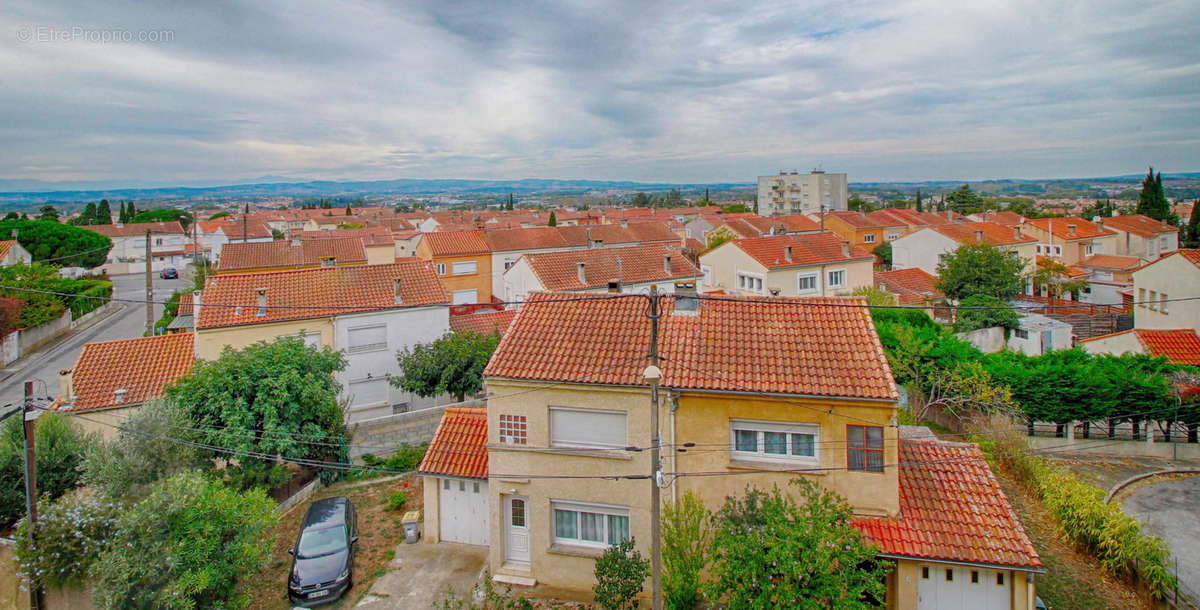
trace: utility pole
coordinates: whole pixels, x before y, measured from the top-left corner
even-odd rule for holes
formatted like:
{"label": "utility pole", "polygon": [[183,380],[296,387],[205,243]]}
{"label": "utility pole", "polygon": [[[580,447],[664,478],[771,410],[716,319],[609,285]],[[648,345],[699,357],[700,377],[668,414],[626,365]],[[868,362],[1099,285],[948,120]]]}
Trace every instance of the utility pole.
{"label": "utility pole", "polygon": [[[36,454],[35,449],[35,420],[38,414],[33,405],[34,395],[34,381],[28,379],[24,384],[23,424],[24,438],[24,472],[27,516],[28,520],[27,529],[28,545],[31,550],[35,549],[35,532],[37,520]],[[30,575],[30,610],[38,610],[42,608],[41,588]]]}
{"label": "utility pole", "polygon": [[146,300],[146,336],[152,336],[154,332],[153,284],[152,259],[151,230],[147,228],[145,234],[146,263],[145,268]]}
{"label": "utility pole", "polygon": [[650,363],[645,370],[644,377],[650,384],[651,394],[650,424],[652,437],[650,448],[651,469],[650,474],[651,496],[650,516],[651,520],[651,562],[652,610],[662,610],[661,571],[661,544],[660,521],[661,504],[659,483],[661,475],[660,464],[660,445],[658,388],[662,375],[659,365],[657,340],[660,314],[658,293],[656,285],[651,285],[649,294],[650,306],[651,337],[649,358]]}

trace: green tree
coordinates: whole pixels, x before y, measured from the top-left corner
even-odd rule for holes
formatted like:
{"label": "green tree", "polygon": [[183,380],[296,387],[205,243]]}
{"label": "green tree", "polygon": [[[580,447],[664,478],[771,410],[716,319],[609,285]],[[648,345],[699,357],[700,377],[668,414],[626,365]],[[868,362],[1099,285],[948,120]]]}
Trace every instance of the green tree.
{"label": "green tree", "polygon": [[874,247],[872,253],[881,260],[882,264],[889,268],[892,266],[893,260],[893,248],[891,242],[884,242]]}
{"label": "green tree", "polygon": [[469,332],[449,333],[429,344],[419,344],[401,349],[396,355],[402,375],[391,380],[392,385],[424,397],[433,397],[450,392],[460,403],[468,395],[473,395],[482,389],[482,372],[499,343],[499,333],[484,334]]}
{"label": "green tree", "polygon": [[94,224],[99,225],[112,225],[112,214],[109,201],[106,199],[102,199],[99,204],[96,214]]}
{"label": "green tree", "polygon": [[507,205],[505,209],[511,212],[514,208],[514,201],[513,194],[509,192],[508,198]]}
{"label": "green tree", "polygon": [[277,521],[272,500],[261,490],[238,492],[196,472],[178,474],[157,484],[147,497],[124,511],[111,534],[111,542],[94,567],[94,602],[103,609],[193,609],[199,607],[220,607],[243,608],[249,604],[249,596],[238,586],[242,577],[256,574],[265,567],[274,539],[274,529]]}
{"label": "green tree", "polygon": [[983,294],[1006,300],[1019,293],[1024,284],[1021,275],[1025,265],[1016,253],[1003,251],[989,244],[968,244],[960,246],[953,252],[944,256],[937,268],[938,281],[937,288],[949,298],[960,300],[975,294]]}
{"label": "green tree", "polygon": [[86,204],[84,209],[79,216],[69,221],[71,225],[84,226],[96,224],[95,220],[97,211],[96,204],[92,202]]}
{"label": "green tree", "polygon": [[112,244],[112,240],[93,231],[52,221],[19,219],[0,221],[0,235],[7,239],[16,239],[32,256],[35,263],[48,260],[57,266],[78,266],[91,268],[104,264]]}
{"label": "green tree", "polygon": [[162,209],[146,210],[138,213],[127,221],[131,224],[157,222],[167,222],[178,221],[186,231],[193,219],[191,213],[183,210],[171,209]]}
{"label": "green tree", "polygon": [[207,219],[210,221],[215,220],[226,217],[230,216],[229,212],[222,211],[213,214]]}
{"label": "green tree", "polygon": [[708,562],[708,555],[712,539],[712,516],[698,496],[691,491],[687,491],[677,502],[664,505],[661,518],[662,558],[663,573],[662,584],[665,607],[674,610],[690,610],[699,603],[701,590],[700,576]]}
{"label": "green tree", "polygon": [[872,306],[880,306],[897,305],[896,296],[881,288],[874,286],[867,285],[858,287],[851,292],[851,295],[863,298],[867,305]]}
{"label": "green tree", "polygon": [[958,189],[954,191],[944,199],[948,204],[950,209],[961,214],[968,214],[978,212],[984,210],[984,200],[969,187],[971,186],[965,184]]}
{"label": "green tree", "polygon": [[636,596],[642,592],[645,580],[650,573],[649,562],[635,549],[633,538],[608,547],[596,561],[594,571],[596,582],[593,589],[596,603],[604,610],[635,610],[641,606]]}
{"label": "green tree", "polygon": [[36,582],[45,587],[83,586],[87,581],[88,574],[96,559],[105,549],[110,535],[117,522],[121,507],[118,503],[81,489],[72,491],[52,501],[42,501],[39,506],[35,548],[30,548],[28,533],[29,521],[22,519],[15,537],[20,571],[27,575],[36,575]]}
{"label": "green tree", "polygon": [[1141,192],[1135,209],[1135,213],[1144,215],[1157,220],[1163,220],[1174,223],[1178,220],[1171,211],[1170,205],[1166,198],[1162,183],[1161,171],[1156,175],[1152,167],[1150,167],[1147,177],[1143,180]]}
{"label": "green tree", "polygon": [[636,208],[649,207],[653,204],[650,198],[646,193],[640,192],[635,194],[631,201],[631,206]]}
{"label": "green tree", "polygon": [[127,223],[128,216],[125,202],[123,200],[120,204],[120,208],[118,218],[118,222],[122,224]]}
{"label": "green tree", "polygon": [[672,188],[664,198],[664,205],[667,207],[677,207],[683,205],[683,199],[680,190],[676,188]]}
{"label": "green tree", "polygon": [[1200,248],[1200,200],[1197,200],[1193,205],[1191,214],[1187,223],[1181,232],[1181,247],[1188,248]]}
{"label": "green tree", "polygon": [[[42,412],[37,419],[35,427],[36,465],[38,493],[52,499],[57,498],[78,484],[80,477],[79,467],[86,447],[93,441],[92,437],[84,433],[69,416],[51,412]],[[5,421],[0,432],[0,524],[9,525],[25,514],[23,424],[22,418],[19,413]]]}
{"label": "green tree", "polygon": [[955,332],[969,332],[977,329],[999,327],[1009,330],[1016,328],[1019,322],[1019,316],[1005,301],[986,294],[973,294],[960,301],[954,328]]}
{"label": "green tree", "polygon": [[127,222],[131,222],[134,217],[138,214],[138,212],[133,201],[127,201],[126,209],[127,209]]}
{"label": "green tree", "polygon": [[728,214],[753,212],[754,211],[743,203],[736,203],[723,206],[721,208],[722,213]]}
{"label": "green tree", "polygon": [[18,219],[22,216],[18,212],[14,211],[10,211],[9,213],[4,216],[3,220],[11,220]]}
{"label": "green tree", "polygon": [[921,190],[917,189],[915,201],[915,210],[918,212],[923,212],[923,206],[922,201]]}
{"label": "green tree", "polygon": [[848,209],[854,211],[869,212],[875,209],[874,206],[856,194],[853,194],[848,200]]}
{"label": "green tree", "polygon": [[553,227],[557,226],[557,221],[555,211],[551,210],[548,221],[548,226]]}
{"label": "green tree", "polygon": [[39,219],[45,221],[58,222],[59,214],[55,207],[51,205],[45,205],[40,210],[40,214]]}
{"label": "green tree", "polygon": [[[239,452],[293,459],[344,461],[338,446],[345,439],[344,411],[337,399],[341,388],[333,374],[346,366],[344,356],[327,348],[321,349],[306,346],[299,337],[282,337],[272,342],[258,342],[237,351],[228,346],[215,361],[198,361],[190,373],[179,378],[164,390],[167,400],[179,407],[192,423],[203,443]],[[246,459],[224,470],[239,487],[280,485],[286,478],[285,468],[255,459]]]}
{"label": "green tree", "polygon": [[1070,272],[1067,266],[1052,259],[1044,258],[1037,261],[1033,279],[1034,287],[1040,291],[1045,290],[1047,297],[1052,298],[1059,298],[1067,294],[1078,295],[1079,291],[1087,287],[1089,282],[1086,277],[1072,279],[1069,274]]}
{"label": "green tree", "polygon": [[95,487],[112,499],[142,497],[152,483],[183,471],[200,469],[205,466],[212,455],[185,443],[174,442],[163,437],[193,442],[198,440],[191,429],[192,423],[181,409],[163,401],[153,401],[139,408],[122,423],[118,435],[110,441],[100,441],[89,446],[81,468],[83,483]]}
{"label": "green tree", "polygon": [[748,487],[743,497],[727,497],[725,504],[716,516],[709,596],[713,602],[732,608],[872,608],[884,600],[886,567],[875,559],[876,549],[864,542],[860,533],[851,525],[852,509],[844,499],[806,479],[792,481],[799,493],[799,502],[776,487],[769,492]]}
{"label": "green tree", "polygon": [[346,205],[345,210],[345,214],[346,216],[350,216],[353,214],[351,204],[348,202]]}

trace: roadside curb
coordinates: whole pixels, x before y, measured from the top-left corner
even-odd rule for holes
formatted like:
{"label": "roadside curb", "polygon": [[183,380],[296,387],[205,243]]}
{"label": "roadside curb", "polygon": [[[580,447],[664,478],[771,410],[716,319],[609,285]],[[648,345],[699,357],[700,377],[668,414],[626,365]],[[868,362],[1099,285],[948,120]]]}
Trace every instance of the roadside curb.
{"label": "roadside curb", "polygon": [[1112,490],[1108,492],[1105,498],[1105,503],[1109,503],[1122,489],[1134,483],[1157,475],[1176,474],[1200,474],[1200,469],[1190,468],[1183,468],[1181,469],[1169,469],[1145,473],[1128,478],[1114,486]]}
{"label": "roadside curb", "polygon": [[64,333],[50,342],[38,348],[32,353],[10,363],[5,367],[0,375],[0,384],[13,377],[23,369],[21,365],[44,354],[55,349],[78,334],[84,332],[112,316],[125,310],[128,305],[121,302],[117,307],[112,308],[109,312],[102,316],[94,318],[83,324]]}

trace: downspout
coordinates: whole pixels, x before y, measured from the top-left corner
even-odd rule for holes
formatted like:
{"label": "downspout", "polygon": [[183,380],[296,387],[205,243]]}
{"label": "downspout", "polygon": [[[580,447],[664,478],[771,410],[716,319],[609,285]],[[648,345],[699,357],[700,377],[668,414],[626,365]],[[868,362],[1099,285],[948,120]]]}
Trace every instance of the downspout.
{"label": "downspout", "polygon": [[675,474],[672,478],[671,489],[672,504],[677,507],[678,495],[678,489],[677,485],[678,477],[678,446],[676,440],[676,413],[678,406],[679,392],[668,390],[668,395],[670,402],[670,438],[672,470]]}

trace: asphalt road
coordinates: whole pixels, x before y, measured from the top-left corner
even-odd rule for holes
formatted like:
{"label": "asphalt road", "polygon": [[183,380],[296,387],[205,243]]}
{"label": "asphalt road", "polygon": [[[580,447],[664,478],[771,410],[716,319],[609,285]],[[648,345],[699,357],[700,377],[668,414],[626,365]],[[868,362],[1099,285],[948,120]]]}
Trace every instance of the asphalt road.
{"label": "asphalt road", "polygon": [[1124,511],[1146,525],[1145,529],[1167,541],[1172,555],[1170,568],[1173,572],[1177,566],[1181,593],[1191,598],[1193,602],[1200,602],[1200,509],[1200,475],[1182,479],[1170,480],[1136,489],[1123,503]]}
{"label": "asphalt road", "polygon": [[[7,404],[19,404],[23,399],[23,382],[31,379],[35,381],[35,394],[41,397],[56,397],[58,393],[58,370],[71,368],[85,343],[143,336],[145,329],[145,304],[124,303],[122,309],[84,330],[52,343],[8,367],[0,370],[0,409]],[[115,298],[144,300],[145,290],[144,275],[113,276]],[[165,301],[174,291],[191,285],[190,273],[180,268],[181,278],[176,280],[161,280],[156,273],[153,278],[154,300]],[[155,305],[154,315],[156,321],[162,314],[162,305]]]}

